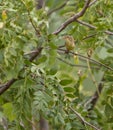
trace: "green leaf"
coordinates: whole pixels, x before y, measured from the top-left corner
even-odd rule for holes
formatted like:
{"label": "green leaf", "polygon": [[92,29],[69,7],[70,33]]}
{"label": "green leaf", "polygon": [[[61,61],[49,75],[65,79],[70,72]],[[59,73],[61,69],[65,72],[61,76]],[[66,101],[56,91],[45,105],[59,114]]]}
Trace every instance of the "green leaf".
{"label": "green leaf", "polygon": [[106,117],[111,117],[113,113],[113,107],[112,107],[108,104],[106,104],[105,109],[105,113]]}
{"label": "green leaf", "polygon": [[0,111],[0,120],[4,117],[4,113]]}
{"label": "green leaf", "polygon": [[112,53],[113,53],[113,48],[111,48],[107,50],[107,52]]}
{"label": "green leaf", "polygon": [[107,119],[107,123],[113,123],[113,115],[112,117]]}
{"label": "green leaf", "polygon": [[64,86],[72,83],[72,80],[70,79],[64,79],[60,81],[60,84]]}
{"label": "green leaf", "polygon": [[71,94],[66,94],[67,97],[71,98],[75,98],[75,95]]}
{"label": "green leaf", "polygon": [[55,75],[57,72],[58,71],[57,68],[51,68],[48,74],[51,75]]}
{"label": "green leaf", "polygon": [[71,130],[72,126],[71,127],[71,123],[66,123],[66,125],[65,130]]}
{"label": "green leaf", "polygon": [[74,88],[70,87],[64,87],[64,91],[67,92],[74,92],[76,90]]}
{"label": "green leaf", "polygon": [[43,55],[38,59],[39,64],[40,63],[42,63],[46,61],[47,60],[47,56]]}
{"label": "green leaf", "polygon": [[12,103],[6,103],[3,105],[3,109],[4,113],[6,116],[10,121],[13,121],[16,117],[15,113],[13,112],[13,108]]}
{"label": "green leaf", "polygon": [[49,43],[49,44],[52,50],[53,49],[57,49],[58,47],[52,42]]}
{"label": "green leaf", "polygon": [[113,108],[113,97],[111,97],[111,104]]}
{"label": "green leaf", "polygon": [[56,116],[58,116],[58,120],[63,124],[65,124],[64,118],[62,117],[61,113],[57,113],[59,114]]}

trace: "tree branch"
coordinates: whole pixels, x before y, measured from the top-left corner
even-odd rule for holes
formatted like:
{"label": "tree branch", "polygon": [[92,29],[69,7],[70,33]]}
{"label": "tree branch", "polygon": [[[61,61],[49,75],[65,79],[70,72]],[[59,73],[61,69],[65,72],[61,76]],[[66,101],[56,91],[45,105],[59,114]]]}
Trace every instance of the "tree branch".
{"label": "tree branch", "polygon": [[31,62],[40,54],[43,48],[41,47],[39,47],[35,52],[34,54],[33,52],[33,54],[29,60]]}
{"label": "tree branch", "polygon": [[58,34],[63,30],[70,24],[80,17],[82,17],[86,11],[89,5],[91,0],[87,0],[83,8],[80,12],[76,14],[72,17],[70,18],[66,21],[54,32],[52,33],[56,35]]}
{"label": "tree branch", "polygon": [[87,36],[82,39],[83,40],[85,40],[96,36],[98,34],[94,33],[96,34],[92,34]]}
{"label": "tree branch", "polygon": [[37,10],[42,8],[44,5],[45,0],[36,0],[37,6],[36,5]]}
{"label": "tree branch", "polygon": [[40,130],[49,130],[49,127],[47,119],[46,121],[41,115],[40,117],[40,121],[39,122],[40,126]]}
{"label": "tree branch", "polygon": [[[6,83],[2,85],[0,85],[0,95],[6,91],[14,82],[15,84],[15,80],[16,81],[20,78],[14,78],[10,80]],[[39,37],[40,35],[39,29],[38,31],[36,27],[34,24],[30,15],[30,12],[25,3],[23,0],[21,0],[24,5],[25,6],[28,13],[29,19],[36,33],[36,35],[37,33]],[[42,49],[42,47],[40,47],[36,49],[35,53],[32,53],[34,54],[30,57],[29,61],[31,62],[41,53]],[[23,70],[23,69],[22,68],[22,70]],[[20,69],[20,71],[21,71],[21,70]]]}
{"label": "tree branch", "polygon": [[76,19],[75,21],[79,23],[92,29],[95,29],[98,28],[90,24],[80,20]]}
{"label": "tree branch", "polygon": [[96,90],[98,94],[99,97],[100,95],[100,93],[98,89],[98,85],[96,81],[95,77],[92,72],[92,69],[91,69],[89,60],[87,60],[87,62],[89,73],[93,83],[95,84]]}
{"label": "tree branch", "polygon": [[91,127],[92,128],[94,128],[96,130],[100,130],[102,129],[98,128],[95,126],[86,121],[80,114],[71,107],[69,107],[71,111],[72,110],[73,111],[75,115],[79,118],[81,122],[85,125],[85,124]]}
{"label": "tree branch", "polygon": [[[66,61],[58,57],[57,58],[57,59],[63,62],[68,65],[69,65],[73,67],[79,67],[84,68],[88,68],[88,66],[82,65],[78,64],[80,65],[73,64]],[[91,67],[91,69],[99,69],[99,67]]]}
{"label": "tree branch", "polygon": [[91,6],[96,2],[98,1],[96,0],[94,0],[88,5]]}
{"label": "tree branch", "polygon": [[[37,35],[40,36],[40,31],[39,30],[35,25],[31,17],[29,8],[28,8],[23,0],[21,0],[25,7],[28,14],[29,20]],[[44,0],[37,0],[42,2]]]}
{"label": "tree branch", "polygon": [[107,31],[104,32],[109,35],[113,35],[113,32],[107,30]]}
{"label": "tree branch", "polygon": [[31,17],[30,12],[27,8],[27,10],[29,18],[29,20],[37,35],[40,36],[41,35],[39,30],[35,25]]}
{"label": "tree branch", "polygon": [[[11,87],[11,85],[15,83],[16,81],[20,79],[21,78],[14,78],[10,80],[6,83],[1,85],[0,86],[0,95],[4,93],[7,89]],[[40,54],[43,48],[41,47],[39,47],[36,51],[31,57],[29,60],[31,62]],[[22,68],[22,70],[23,70],[23,69]],[[20,71],[21,71],[21,70],[20,69]]]}
{"label": "tree branch", "polygon": [[[70,18],[66,21],[54,32],[52,33],[56,35],[58,34],[63,30],[70,24],[75,21],[79,23],[92,29],[97,29],[97,27],[85,22],[78,19],[79,18],[83,16],[87,9],[89,7],[94,4],[97,0],[95,0],[90,3],[90,0],[87,0],[86,3],[83,8],[82,11],[76,14],[72,17]],[[109,35],[113,35],[113,32],[107,30],[103,32],[107,34]]]}
{"label": "tree branch", "polygon": [[17,79],[14,79],[14,78],[10,80],[6,83],[2,85],[0,85],[0,95],[6,91],[16,80],[17,82]]}
{"label": "tree branch", "polygon": [[[92,29],[97,29],[97,27],[83,21],[76,19],[75,21],[79,23]],[[103,32],[107,34],[109,35],[113,35],[113,32],[107,30]]]}
{"label": "tree branch", "polygon": [[[88,59],[88,60],[93,62],[100,66],[102,66],[107,69],[113,71],[113,67],[112,69],[111,67],[100,62],[86,56],[84,56],[80,54],[70,51],[69,52],[70,54],[79,56],[80,57],[84,59]],[[67,51],[64,49],[59,48],[58,50],[65,52]]]}
{"label": "tree branch", "polygon": [[93,109],[95,106],[99,98],[99,94],[101,94],[103,87],[104,75],[101,81],[98,85],[98,89],[99,93],[98,95],[97,89],[91,98],[86,102],[84,106],[87,107],[89,105],[90,105],[92,106],[87,109],[88,111],[93,110]]}

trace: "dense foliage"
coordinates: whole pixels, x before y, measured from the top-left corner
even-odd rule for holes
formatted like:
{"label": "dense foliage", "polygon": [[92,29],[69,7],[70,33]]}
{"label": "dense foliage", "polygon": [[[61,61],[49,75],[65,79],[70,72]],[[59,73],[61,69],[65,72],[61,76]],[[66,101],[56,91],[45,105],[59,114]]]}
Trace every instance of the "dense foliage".
{"label": "dense foliage", "polygon": [[[0,0],[0,95],[1,93],[0,102],[0,130],[36,130],[43,124],[39,123],[42,118],[48,122],[50,130],[93,130],[91,129],[100,130],[98,129],[107,130],[113,130],[113,50],[113,42],[112,44],[113,36],[113,0],[46,0],[43,8],[36,10],[36,1],[32,0]],[[74,40],[75,45],[68,50],[64,42],[72,43]],[[65,38],[68,37],[73,40],[68,39]],[[78,13],[79,16],[75,15]]]}

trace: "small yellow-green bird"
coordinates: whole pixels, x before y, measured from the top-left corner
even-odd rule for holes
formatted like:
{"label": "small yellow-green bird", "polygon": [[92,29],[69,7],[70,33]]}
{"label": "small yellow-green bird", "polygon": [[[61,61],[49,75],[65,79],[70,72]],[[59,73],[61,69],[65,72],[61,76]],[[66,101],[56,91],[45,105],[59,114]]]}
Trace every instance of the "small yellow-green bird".
{"label": "small yellow-green bird", "polygon": [[7,18],[7,15],[6,10],[3,10],[2,13],[2,18],[4,22]]}
{"label": "small yellow-green bird", "polygon": [[75,42],[73,37],[68,35],[64,36],[63,38],[65,41],[65,46],[68,51],[73,50],[75,47]]}

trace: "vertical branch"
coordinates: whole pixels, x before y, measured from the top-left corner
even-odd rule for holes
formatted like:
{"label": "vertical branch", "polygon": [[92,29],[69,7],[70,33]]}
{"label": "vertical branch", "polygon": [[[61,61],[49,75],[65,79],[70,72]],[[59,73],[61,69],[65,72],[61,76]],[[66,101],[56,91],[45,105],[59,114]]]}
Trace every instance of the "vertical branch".
{"label": "vertical branch", "polygon": [[100,92],[99,92],[97,83],[91,69],[90,64],[88,59],[87,61],[88,69],[92,80],[95,85],[98,96],[100,95]]}
{"label": "vertical branch", "polygon": [[[45,119],[41,116],[40,115],[39,128],[40,126],[39,130],[49,130],[49,125],[46,119]],[[41,7],[42,9],[45,3],[45,0],[36,0],[37,4],[36,5],[37,10],[41,9]],[[34,54],[30,60],[31,61],[36,58],[34,57],[37,57],[37,54],[35,52]],[[42,47],[40,47],[39,51],[38,49],[39,52],[39,54],[42,49]]]}
{"label": "vertical branch", "polygon": [[39,124],[40,126],[40,130],[49,130],[49,126],[47,120],[46,120],[41,116],[40,115],[40,120]]}
{"label": "vertical branch", "polygon": [[36,3],[37,3],[36,6],[37,9],[41,9],[44,5],[44,0],[37,0]]}
{"label": "vertical branch", "polygon": [[[92,107],[88,108],[88,111],[93,110],[99,98],[99,96],[97,90],[96,90],[92,97],[85,103],[86,108],[88,105],[92,105],[90,106]],[[104,75],[101,81],[98,85],[98,89],[100,95],[101,94],[103,87]]]}

